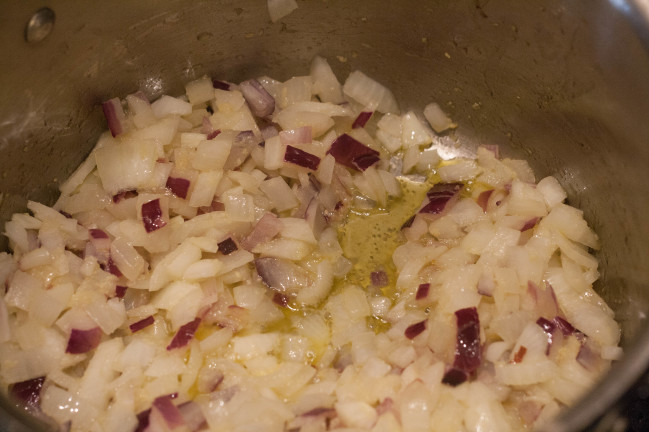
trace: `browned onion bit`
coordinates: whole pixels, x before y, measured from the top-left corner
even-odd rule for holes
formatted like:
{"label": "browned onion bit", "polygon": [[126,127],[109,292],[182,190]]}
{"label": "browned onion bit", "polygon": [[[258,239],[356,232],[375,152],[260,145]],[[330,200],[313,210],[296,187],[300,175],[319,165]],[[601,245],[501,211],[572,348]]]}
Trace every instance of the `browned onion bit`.
{"label": "browned onion bit", "polygon": [[142,205],[142,219],[145,229],[147,233],[157,230],[165,226],[166,222],[163,218],[162,210],[160,204],[160,200],[161,199],[157,198]]}
{"label": "browned onion bit", "polygon": [[518,350],[515,354],[513,359],[513,363],[520,363],[524,358],[527,351],[527,348],[524,346],[520,346]]}

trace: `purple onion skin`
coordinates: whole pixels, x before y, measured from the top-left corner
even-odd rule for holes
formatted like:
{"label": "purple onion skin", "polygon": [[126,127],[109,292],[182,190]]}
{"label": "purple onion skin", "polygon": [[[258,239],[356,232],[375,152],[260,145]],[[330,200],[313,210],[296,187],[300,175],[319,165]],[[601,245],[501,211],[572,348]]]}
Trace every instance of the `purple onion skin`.
{"label": "purple onion skin", "polygon": [[152,405],[158,410],[163,417],[168,426],[173,429],[184,424],[184,419],[182,415],[176,406],[172,402],[172,398],[168,396],[162,396],[155,399]]}
{"label": "purple onion skin", "polygon": [[369,120],[373,114],[373,111],[363,111],[357,116],[352,125],[352,129],[360,128],[364,127]]}
{"label": "purple onion skin", "polygon": [[380,153],[377,151],[368,147],[346,134],[341,134],[333,143],[327,153],[332,155],[338,163],[352,169],[359,171],[363,171],[380,160]]}
{"label": "purple onion skin", "polygon": [[481,364],[480,327],[478,313],[476,307],[472,307],[459,310],[455,312],[457,324],[457,338],[454,368],[461,370],[469,374],[473,373]]}
{"label": "purple onion skin", "polygon": [[222,253],[223,255],[227,255],[237,250],[238,248],[236,244],[233,239],[230,237],[218,243],[218,251]]}
{"label": "purple onion skin", "polygon": [[416,294],[416,300],[420,300],[425,298],[428,296],[430,288],[430,283],[423,283],[418,286],[418,288]]}
{"label": "purple onion skin", "polygon": [[83,354],[97,347],[101,341],[102,336],[102,332],[99,326],[88,330],[72,329],[67,343],[66,353],[73,354]]}
{"label": "purple onion skin", "polygon": [[298,165],[316,171],[320,163],[320,158],[312,154],[297,148],[287,144],[287,146],[284,157],[284,161]]}
{"label": "purple onion skin", "polygon": [[103,230],[94,228],[96,229],[89,229],[89,233],[92,238],[97,239],[107,239],[109,238],[108,234],[103,231]]}
{"label": "purple onion skin", "polygon": [[275,111],[275,100],[257,80],[252,79],[242,82],[239,87],[239,88],[254,115],[262,118],[270,116]]}
{"label": "purple onion skin", "polygon": [[45,380],[45,376],[43,376],[12,384],[9,388],[9,395],[17,402],[19,406],[27,411],[38,411],[40,408],[40,400],[42,387]]}
{"label": "purple onion skin", "polygon": [[179,348],[186,346],[193,337],[199,325],[200,325],[201,319],[197,317],[192,321],[181,326],[172,340],[166,349],[169,351],[174,349]]}
{"label": "purple onion skin", "polygon": [[405,329],[405,336],[409,339],[413,339],[420,334],[425,331],[426,327],[426,320],[424,320],[411,325]]}
{"label": "purple onion skin", "polygon": [[166,187],[173,193],[180,198],[185,199],[187,196],[190,185],[190,180],[182,178],[169,177],[166,183]]}
{"label": "purple onion skin", "polygon": [[166,225],[166,221],[164,221],[160,204],[160,200],[159,198],[143,204],[142,207],[142,219],[146,232],[149,233],[159,229]]}
{"label": "purple onion skin", "polygon": [[145,318],[130,325],[129,328],[130,329],[132,333],[134,333],[147,327],[153,324],[155,320],[153,316],[149,316]]}
{"label": "purple onion skin", "polygon": [[449,385],[454,387],[459,385],[466,381],[469,377],[465,371],[454,368],[450,368],[445,374],[442,380],[442,383]]}

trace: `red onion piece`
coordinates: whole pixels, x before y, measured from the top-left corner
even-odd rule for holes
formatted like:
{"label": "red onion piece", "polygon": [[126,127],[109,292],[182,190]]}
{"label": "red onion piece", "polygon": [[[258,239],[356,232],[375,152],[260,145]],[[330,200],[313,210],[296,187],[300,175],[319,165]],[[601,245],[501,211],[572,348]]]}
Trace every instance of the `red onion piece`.
{"label": "red onion piece", "polygon": [[312,141],[312,126],[304,126],[299,128],[288,130],[280,131],[279,134],[280,140],[282,144],[289,145],[295,145],[311,143]]}
{"label": "red onion piece", "polygon": [[442,381],[443,384],[446,384],[454,387],[459,385],[466,381],[470,377],[465,371],[455,368],[451,368],[446,371]]}
{"label": "red onion piece", "polygon": [[427,193],[428,202],[419,210],[419,213],[430,214],[440,214],[448,207],[451,200],[457,197],[459,192],[463,188],[463,183],[438,183],[431,188]]}
{"label": "red onion piece", "polygon": [[380,271],[375,271],[370,273],[370,278],[372,285],[373,285],[377,287],[382,287],[387,286],[389,282],[387,273],[382,270],[378,270]]}
{"label": "red onion piece", "polygon": [[488,203],[490,197],[494,191],[493,189],[485,191],[484,191],[480,193],[477,199],[477,203],[483,210],[485,212],[487,211]]}
{"label": "red onion piece", "polygon": [[461,183],[455,182],[453,183],[437,183],[427,191],[427,197],[431,198],[443,196],[449,196],[451,197],[457,194],[465,186]]}
{"label": "red onion piece", "polygon": [[95,327],[88,330],[72,329],[67,344],[66,353],[73,354],[80,354],[85,353],[97,347],[101,341],[102,336],[102,332],[99,327]]}
{"label": "red onion piece", "polygon": [[266,126],[261,129],[262,138],[265,140],[269,140],[268,139],[278,135],[278,131],[276,127],[271,124]]}
{"label": "red onion piece", "polygon": [[233,237],[228,237],[228,238],[218,243],[218,251],[222,253],[223,255],[227,255],[237,250],[238,248],[235,242],[232,238]]}
{"label": "red onion piece", "polygon": [[200,324],[201,319],[197,317],[193,320],[181,326],[172,340],[166,349],[170,351],[174,349],[186,346],[190,341],[193,337],[195,332]]}
{"label": "red onion piece", "polygon": [[189,401],[182,404],[178,405],[178,409],[184,421],[185,426],[189,429],[190,432],[194,432],[207,426],[206,421],[201,408],[199,404],[193,401]]}
{"label": "red onion piece", "polygon": [[221,133],[221,130],[219,129],[217,129],[207,134],[207,140],[211,140],[213,139]]}
{"label": "red onion piece", "polygon": [[536,217],[535,217],[526,221],[519,231],[523,232],[526,231],[535,227],[540,218]]}
{"label": "red onion piece", "polygon": [[126,199],[133,198],[138,196],[138,192],[135,190],[130,190],[128,191],[124,191],[117,194],[112,197],[113,203],[117,204],[124,199]]}
{"label": "red onion piece", "polygon": [[458,310],[455,312],[457,324],[457,340],[454,364],[454,368],[459,369],[465,372],[469,375],[475,371],[480,366],[481,360],[480,333],[480,326],[478,313],[476,307],[471,307]]}
{"label": "red onion piece", "polygon": [[287,145],[284,157],[284,161],[298,165],[315,171],[318,167],[320,162],[320,158],[312,154],[297,148],[290,145]]}
{"label": "red onion piece", "polygon": [[249,234],[240,242],[240,246],[244,249],[250,251],[259,244],[267,242],[276,236],[281,230],[283,226],[277,217],[277,216],[272,213],[266,213],[257,223]]}
{"label": "red onion piece", "polygon": [[95,228],[91,228],[93,229],[89,229],[89,233],[92,238],[95,239],[109,239],[109,238],[108,234],[103,231],[103,230]]}
{"label": "red onion piece", "polygon": [[147,327],[153,324],[155,320],[153,316],[151,315],[149,316],[130,325],[129,324],[129,329],[130,329],[132,333],[134,333]]}
{"label": "red onion piece", "polygon": [[157,398],[153,402],[152,407],[156,409],[161,414],[167,425],[171,429],[184,425],[184,419],[178,408],[173,404],[171,397],[167,396],[162,396]]}
{"label": "red onion piece", "polygon": [[72,219],[72,215],[71,215],[68,213],[62,210],[57,211],[64,216],[69,219]]}
{"label": "red onion piece", "polygon": [[495,284],[493,280],[490,276],[483,274],[478,281],[477,289],[478,293],[484,296],[491,297],[493,296],[495,289]]}
{"label": "red onion piece", "polygon": [[377,151],[366,146],[345,133],[335,139],[327,153],[332,155],[338,163],[352,169],[363,171],[380,160],[380,153]]}
{"label": "red onion piece", "polygon": [[423,283],[418,286],[418,287],[415,298],[417,300],[419,300],[427,298],[429,293],[430,287],[430,283]]}
{"label": "red onion piece", "polygon": [[576,330],[568,321],[563,318],[559,316],[556,316],[553,321],[561,331],[564,336],[568,336],[573,334],[577,331]]}
{"label": "red onion piece", "polygon": [[123,276],[123,275],[119,269],[115,264],[112,259],[109,256],[108,260],[105,265],[100,265],[101,269],[105,271],[114,275],[119,278]]}
{"label": "red onion piece", "polygon": [[45,376],[39,377],[20,382],[15,383],[9,386],[9,394],[19,405],[21,407],[28,411],[37,411],[40,407],[40,400],[42,387],[45,380]]}
{"label": "red onion piece", "polygon": [[266,117],[271,115],[275,109],[275,100],[266,90],[259,81],[252,79],[242,82],[239,87],[239,88],[254,115],[258,117]]}
{"label": "red onion piece", "polygon": [[404,333],[407,338],[409,339],[413,339],[424,331],[425,331],[426,327],[426,320],[425,320],[418,322],[407,327]]}
{"label": "red onion piece", "polygon": [[166,187],[174,194],[178,197],[184,199],[186,198],[190,185],[190,181],[184,178],[168,177],[166,184]]}
{"label": "red onion piece", "polygon": [[272,302],[282,307],[287,307],[289,303],[289,298],[286,294],[279,292],[276,291],[273,296]]}
{"label": "red onion piece", "polygon": [[391,411],[394,405],[394,401],[391,397],[387,397],[381,401],[376,407],[376,411],[379,416],[385,413]]}
{"label": "red onion piece", "polygon": [[261,141],[252,131],[248,130],[246,131],[242,131],[235,137],[228,157],[223,168],[224,171],[235,169],[244,163],[254,148],[256,148]]}
{"label": "red onion piece", "polygon": [[197,388],[200,393],[211,393],[217,390],[217,389],[223,381],[225,377],[222,371],[212,367],[208,367],[202,368],[197,377],[196,384]]}
{"label": "red onion piece", "polygon": [[123,298],[125,295],[127,290],[127,286],[117,285],[116,284],[115,297],[119,298]]}
{"label": "red onion piece", "polygon": [[138,422],[138,424],[134,432],[144,432],[148,427],[150,422],[149,419],[151,411],[151,408],[148,409],[141,412],[136,415]]}
{"label": "red onion piece", "polygon": [[544,406],[535,401],[531,400],[527,400],[520,403],[518,407],[518,412],[522,420],[528,425],[533,425],[536,420],[539,416]]}
{"label": "red onion piece", "polygon": [[401,227],[401,230],[411,227],[415,219],[416,215],[412,215],[406,222],[405,221]]}
{"label": "red onion piece", "polygon": [[331,418],[338,416],[336,410],[332,408],[320,407],[316,407],[300,415],[303,417],[317,417],[321,416]]}
{"label": "red onion piece", "polygon": [[165,226],[167,223],[163,218],[162,210],[160,204],[160,200],[161,199],[157,198],[142,205],[142,219],[146,232],[149,233]]}
{"label": "red onion piece", "polygon": [[558,315],[559,308],[554,291],[551,285],[546,283],[545,289],[542,289],[533,282],[528,280],[528,294],[534,300],[536,309],[538,315],[550,319]]}
{"label": "red onion piece", "polygon": [[258,274],[262,280],[268,287],[283,291],[291,291],[300,288],[311,282],[306,270],[290,261],[273,257],[262,257],[255,259],[254,263]]}
{"label": "red onion piece", "polygon": [[524,358],[527,351],[527,348],[524,346],[520,346],[518,351],[515,354],[513,359],[513,363],[520,363]]}
{"label": "red onion piece", "polygon": [[203,214],[204,214],[216,211],[224,211],[225,207],[223,203],[216,200],[213,200],[210,206],[205,206],[199,207],[197,213],[198,215]]}
{"label": "red onion piece", "polygon": [[213,78],[212,83],[214,88],[217,89],[228,91],[231,89],[231,84],[226,82],[214,79]]}
{"label": "red onion piece", "polygon": [[102,103],[102,109],[113,137],[115,137],[125,132],[127,128],[126,117],[119,98],[114,98]]}
{"label": "red onion piece", "polygon": [[202,120],[201,127],[201,133],[207,135],[213,132],[214,128],[210,121],[208,116],[204,116]]}
{"label": "red onion piece", "polygon": [[364,111],[359,113],[359,114],[354,121],[352,125],[352,129],[360,128],[364,127],[369,120],[373,114],[373,111]]}
{"label": "red onion piece", "polygon": [[576,358],[577,362],[586,369],[590,371],[594,371],[598,369],[600,358],[601,357],[590,348],[589,344],[585,343],[581,345],[581,346]]}

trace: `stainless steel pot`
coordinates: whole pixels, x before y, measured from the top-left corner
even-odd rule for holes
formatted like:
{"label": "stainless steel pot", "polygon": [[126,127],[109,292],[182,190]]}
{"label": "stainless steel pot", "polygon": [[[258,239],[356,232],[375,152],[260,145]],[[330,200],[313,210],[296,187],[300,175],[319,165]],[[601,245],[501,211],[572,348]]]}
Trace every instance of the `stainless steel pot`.
{"label": "stainless steel pot", "polygon": [[[58,184],[85,158],[105,124],[99,102],[140,89],[150,96],[182,93],[184,82],[206,74],[233,82],[263,74],[282,79],[305,73],[314,54],[326,56],[340,77],[358,68],[392,89],[403,108],[422,109],[430,100],[441,103],[459,125],[456,134],[443,140],[449,150],[459,154],[470,152],[480,143],[499,144],[507,156],[527,158],[540,176],[555,175],[569,192],[570,203],[581,208],[602,239],[601,278],[596,287],[614,309],[623,327],[625,358],[577,405],[564,413],[548,431],[581,431],[615,402],[649,365],[649,225],[644,221],[649,203],[649,3],[642,0],[499,0],[299,1],[299,8],[280,22],[272,24],[263,0],[184,1],[180,0],[88,2],[51,0],[43,12],[41,0],[4,3],[0,15],[0,182],[0,219],[3,223],[13,212],[24,210],[26,199],[54,202]],[[5,411],[0,416],[0,429],[17,431],[40,427],[2,401]]]}

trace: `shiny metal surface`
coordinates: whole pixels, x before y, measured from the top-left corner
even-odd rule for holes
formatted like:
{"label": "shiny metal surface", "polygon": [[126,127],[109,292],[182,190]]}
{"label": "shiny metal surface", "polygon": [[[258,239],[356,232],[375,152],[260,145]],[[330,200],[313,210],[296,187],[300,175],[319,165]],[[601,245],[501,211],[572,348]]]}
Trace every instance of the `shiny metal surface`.
{"label": "shiny metal surface", "polygon": [[[539,176],[555,175],[569,192],[570,203],[581,208],[602,239],[600,292],[612,306],[623,326],[626,357],[579,405],[569,410],[548,429],[555,431],[580,431],[597,418],[635,381],[649,363],[649,227],[644,218],[649,209],[649,15],[646,1],[532,0],[521,2],[501,0],[420,1],[334,0],[299,2],[299,8],[279,23],[271,23],[264,2],[249,0],[210,1],[152,0],[81,3],[72,1],[52,0],[47,4],[57,16],[50,36],[31,44],[25,40],[25,26],[43,3],[32,0],[3,4],[0,19],[0,188],[0,221],[5,221],[13,212],[24,209],[26,199],[54,202],[59,181],[66,178],[88,153],[105,124],[99,103],[104,100],[140,89],[150,96],[181,93],[184,82],[206,74],[231,82],[262,74],[282,79],[308,72],[310,59],[317,54],[327,57],[340,78],[357,68],[391,88],[403,108],[422,109],[428,102],[438,101],[459,125],[456,133],[439,139],[442,147],[455,154],[470,152],[480,143],[500,144],[506,156],[527,158]],[[6,412],[0,421],[0,430],[31,430]]]}

